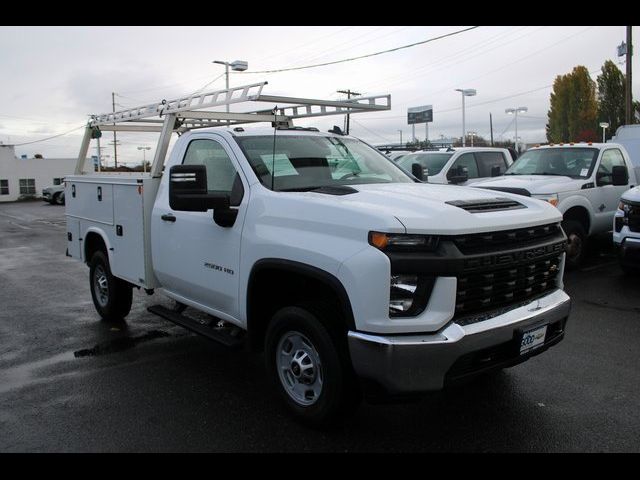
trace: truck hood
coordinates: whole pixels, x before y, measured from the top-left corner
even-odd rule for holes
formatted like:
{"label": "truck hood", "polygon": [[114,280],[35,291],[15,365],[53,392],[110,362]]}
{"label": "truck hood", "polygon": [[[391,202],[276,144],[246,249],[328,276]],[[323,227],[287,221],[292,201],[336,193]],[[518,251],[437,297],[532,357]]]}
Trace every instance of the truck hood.
{"label": "truck hood", "polygon": [[550,194],[578,190],[582,187],[582,185],[590,181],[587,179],[576,179],[566,176],[544,175],[506,175],[478,181],[472,185],[475,187],[495,187],[518,188],[527,190],[532,194]]}
{"label": "truck hood", "polygon": [[[546,202],[513,194],[483,190],[475,188],[458,186],[414,183],[415,184],[393,184],[353,185],[359,193],[332,197],[344,205],[363,210],[393,216],[403,224],[408,233],[456,234],[519,228],[561,221],[563,217],[558,210]],[[499,210],[477,213],[473,213],[457,206],[445,203],[459,201],[486,201],[498,198],[515,200],[525,207],[511,210]]]}
{"label": "truck hood", "polygon": [[640,186],[633,188],[624,192],[621,198],[622,200],[626,200],[634,202],[640,202]]}

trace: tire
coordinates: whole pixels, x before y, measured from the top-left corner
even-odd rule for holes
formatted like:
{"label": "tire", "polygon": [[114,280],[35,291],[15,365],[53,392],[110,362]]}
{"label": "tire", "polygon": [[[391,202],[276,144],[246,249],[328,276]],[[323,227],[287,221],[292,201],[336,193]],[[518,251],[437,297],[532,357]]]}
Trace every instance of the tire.
{"label": "tire", "polygon": [[60,205],[64,205],[65,203],[64,193],[58,193],[53,197],[52,204]]}
{"label": "tire", "polygon": [[580,222],[573,220],[567,220],[562,222],[562,227],[568,239],[568,243],[566,261],[566,265],[568,269],[578,269],[582,264],[587,252],[587,235],[584,228]]}
{"label": "tire", "polygon": [[93,255],[90,262],[90,288],[94,305],[96,310],[103,319],[107,321],[121,321],[130,311],[132,304],[132,288],[130,284],[112,275],[106,254],[102,251],[98,249]]}
{"label": "tire", "polygon": [[303,305],[281,308],[273,317],[268,327],[265,342],[265,359],[268,372],[281,397],[289,409],[297,419],[311,426],[320,427],[328,426],[354,412],[361,399],[359,385],[348,356],[345,328],[330,328],[330,321],[336,318],[323,305]]}

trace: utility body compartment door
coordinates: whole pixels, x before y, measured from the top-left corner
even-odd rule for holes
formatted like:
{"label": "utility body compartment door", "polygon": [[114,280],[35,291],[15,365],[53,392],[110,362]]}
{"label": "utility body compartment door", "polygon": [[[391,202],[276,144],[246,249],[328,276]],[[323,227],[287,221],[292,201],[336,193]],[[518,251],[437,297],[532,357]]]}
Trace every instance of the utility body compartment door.
{"label": "utility body compartment door", "polygon": [[112,270],[115,275],[136,284],[145,284],[145,276],[144,236],[143,232],[144,218],[144,208],[142,190],[142,185],[131,185],[117,184],[113,186],[114,206],[114,221],[112,240],[112,246],[114,250]]}

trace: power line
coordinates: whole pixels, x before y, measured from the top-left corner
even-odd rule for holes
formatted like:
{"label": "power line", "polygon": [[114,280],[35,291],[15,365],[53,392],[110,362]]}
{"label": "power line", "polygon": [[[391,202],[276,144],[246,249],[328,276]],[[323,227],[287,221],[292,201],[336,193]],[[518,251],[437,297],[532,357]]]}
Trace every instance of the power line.
{"label": "power line", "polygon": [[373,53],[345,59],[312,65],[279,69],[247,72],[241,72],[244,74],[265,74],[282,72],[306,69],[314,68],[331,65],[362,59],[396,51],[413,47],[456,35],[478,28],[480,26],[475,26],[446,34],[410,44],[386,50]]}
{"label": "power line", "polygon": [[200,88],[195,91],[191,94],[189,95],[194,95],[201,92],[202,91],[207,87],[225,75],[225,73],[222,73],[222,74],[218,76]]}
{"label": "power line", "polygon": [[364,126],[354,119],[353,123],[359,126],[367,131],[372,134],[384,140],[389,143],[393,143],[393,141],[392,141],[378,133]]}
{"label": "power line", "polygon": [[330,56],[335,53],[335,54],[351,50],[361,45],[368,44],[372,42],[389,36],[401,31],[406,31],[406,27],[401,27],[394,30],[354,44],[354,41],[379,32],[379,28],[375,28],[365,33],[348,40],[346,47],[335,49],[337,47],[331,47],[331,48],[311,57],[306,61],[317,61]]}
{"label": "power line", "polygon": [[38,140],[29,142],[26,142],[18,144],[14,144],[14,146],[21,146],[36,143],[43,142],[51,139],[60,137],[66,135],[75,131],[87,127],[84,124],[80,126],[66,132],[43,139]]}

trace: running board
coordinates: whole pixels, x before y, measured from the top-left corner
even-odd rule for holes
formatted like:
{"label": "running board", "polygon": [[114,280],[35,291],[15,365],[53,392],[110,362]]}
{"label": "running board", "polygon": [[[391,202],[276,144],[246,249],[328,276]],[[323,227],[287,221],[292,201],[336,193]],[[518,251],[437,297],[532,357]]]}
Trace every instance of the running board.
{"label": "running board", "polygon": [[230,335],[227,328],[223,327],[213,327],[199,322],[193,319],[160,305],[155,305],[147,308],[148,311],[185,328],[220,343],[229,348],[238,348],[244,343],[242,337]]}

